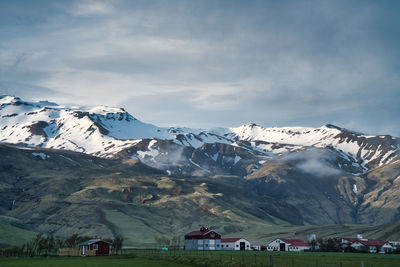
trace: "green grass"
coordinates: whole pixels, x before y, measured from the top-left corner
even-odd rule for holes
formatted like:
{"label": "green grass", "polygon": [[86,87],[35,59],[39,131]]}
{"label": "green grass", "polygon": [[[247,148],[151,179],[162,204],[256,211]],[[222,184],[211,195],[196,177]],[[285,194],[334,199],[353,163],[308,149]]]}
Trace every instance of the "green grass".
{"label": "green grass", "polygon": [[7,247],[11,245],[21,245],[27,241],[33,238],[36,234],[35,232],[24,229],[13,225],[7,222],[1,221],[0,222],[0,247],[2,246]]}
{"label": "green grass", "polygon": [[134,257],[118,257],[113,256],[109,257],[85,257],[55,258],[0,258],[0,266],[5,267],[15,267],[19,266],[40,267],[67,267],[71,266],[78,267],[110,267],[108,266],[117,267],[129,266],[146,267],[154,267],[158,266],[165,267],[185,267],[190,265],[181,264],[174,262],[161,259],[138,258]]}
{"label": "green grass", "polygon": [[114,210],[104,210],[107,221],[113,224],[116,232],[123,235],[125,238],[124,243],[133,246],[145,246],[150,243],[154,243],[154,237],[161,234],[144,223],[142,219],[127,215],[121,212]]}
{"label": "green grass", "polygon": [[300,253],[288,252],[264,252],[218,251],[211,252],[191,251],[173,251],[163,252],[159,250],[130,250],[123,253],[130,253],[125,256],[95,257],[61,257],[55,258],[51,257],[47,258],[0,258],[0,266],[5,267],[27,266],[32,267],[63,267],[71,266],[78,267],[82,266],[89,267],[102,267],[110,266],[114,267],[131,266],[149,267],[156,266],[168,267],[203,266],[269,266],[273,265],[277,267],[323,267],[327,266],[336,267],[361,267],[363,262],[365,267],[377,267],[381,266],[390,267],[396,267],[400,266],[400,255],[365,254],[347,253],[320,253],[304,252]]}
{"label": "green grass", "polygon": [[151,258],[158,257],[176,262],[191,264],[195,266],[268,266],[273,265],[277,267],[320,267],[324,266],[351,267],[360,267],[363,261],[365,267],[381,266],[392,267],[396,267],[400,266],[400,255],[396,255],[390,254],[386,255],[380,254],[344,253],[321,253],[303,252],[299,253],[291,252],[255,252],[251,251],[247,252],[235,251],[215,251],[211,252],[207,251],[204,252],[200,251],[170,251],[166,252],[154,251],[138,250],[129,252],[141,257],[147,257]]}

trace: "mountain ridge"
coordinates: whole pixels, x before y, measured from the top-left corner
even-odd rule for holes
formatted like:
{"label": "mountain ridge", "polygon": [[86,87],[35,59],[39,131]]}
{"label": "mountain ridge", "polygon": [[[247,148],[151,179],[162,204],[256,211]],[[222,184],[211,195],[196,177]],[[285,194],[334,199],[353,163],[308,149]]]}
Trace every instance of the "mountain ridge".
{"label": "mountain ridge", "polygon": [[[30,146],[72,150],[102,157],[116,157],[120,152],[128,150],[146,139],[150,139],[163,141],[172,140],[175,144],[190,147],[199,150],[204,145],[216,143],[221,143],[248,150],[257,155],[264,160],[288,152],[302,150],[309,147],[326,148],[332,147],[341,153],[344,158],[352,158],[353,163],[360,164],[360,173],[364,173],[368,168],[369,163],[374,166],[392,161],[397,158],[400,150],[400,142],[398,138],[387,135],[383,136],[364,135],[330,124],[325,125],[318,128],[308,127],[263,127],[253,123],[233,128],[216,128],[208,130],[172,127],[158,127],[154,125],[141,122],[121,108],[112,108],[105,106],[92,107],[60,106],[55,103],[45,101],[31,102],[24,101],[17,97],[0,96],[0,125],[1,129],[0,142],[23,144]],[[131,157],[135,156],[145,161],[143,157],[154,158],[153,148],[149,145],[141,154],[129,155]],[[213,153],[209,158],[216,158]]]}
{"label": "mountain ridge", "polygon": [[[131,230],[133,225],[156,235],[168,233],[171,227],[179,234],[197,224],[205,224],[217,227],[220,231],[235,234],[260,232],[265,228],[281,229],[285,225],[295,226],[361,224],[374,226],[397,223],[400,219],[400,139],[387,135],[366,135],[328,124],[320,127],[264,127],[254,124],[243,125],[235,128],[194,129],[182,127],[159,127],[139,121],[123,109],[103,106],[93,107],[62,106],[49,102],[27,102],[15,97],[1,96],[0,104],[0,215],[18,219],[32,230],[60,235],[69,235],[73,233],[99,233],[109,236],[115,233],[126,235],[131,239],[149,242],[153,237],[148,235],[139,237]],[[167,224],[160,224],[163,218],[167,218]]]}

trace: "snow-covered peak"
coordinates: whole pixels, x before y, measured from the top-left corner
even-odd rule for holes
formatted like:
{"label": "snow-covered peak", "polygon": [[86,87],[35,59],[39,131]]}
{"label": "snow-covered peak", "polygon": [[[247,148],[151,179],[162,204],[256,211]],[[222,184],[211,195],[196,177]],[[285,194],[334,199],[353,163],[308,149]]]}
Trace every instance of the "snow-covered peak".
{"label": "snow-covered peak", "polygon": [[175,127],[165,128],[146,123],[136,119],[122,108],[104,106],[88,107],[58,105],[47,101],[28,102],[13,96],[0,96],[0,142],[5,142],[50,148],[65,149],[88,153],[93,155],[105,157],[114,156],[124,150],[139,143],[143,139],[154,139],[169,140],[178,145],[187,146],[197,149],[206,144],[225,144],[251,151],[258,155],[263,154],[268,157],[305,149],[310,147],[334,149],[346,159],[366,170],[369,163],[378,164],[384,164],[398,157],[399,151],[399,139],[389,136],[369,136],[349,131],[334,125],[325,125],[317,128],[309,127],[263,127],[253,123],[233,128],[194,129],[183,127]]}
{"label": "snow-covered peak", "polygon": [[22,100],[18,97],[7,95],[1,95],[0,98],[0,105],[7,104],[13,104],[19,101],[20,101]]}
{"label": "snow-covered peak", "polygon": [[298,145],[312,146],[317,144],[321,142],[321,139],[324,139],[338,135],[342,131],[337,129],[324,126],[318,128],[306,127],[271,127],[267,128],[253,124],[248,125],[244,125],[236,128],[229,128],[230,132],[235,135],[241,140],[252,141],[260,141],[283,144]]}

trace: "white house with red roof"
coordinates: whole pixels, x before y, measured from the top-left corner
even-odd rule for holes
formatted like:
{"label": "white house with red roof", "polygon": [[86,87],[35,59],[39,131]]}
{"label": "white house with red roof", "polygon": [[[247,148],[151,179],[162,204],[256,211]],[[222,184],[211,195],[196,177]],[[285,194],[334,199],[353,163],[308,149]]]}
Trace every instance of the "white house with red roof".
{"label": "white house with red roof", "polygon": [[220,249],[223,250],[249,250],[251,249],[251,245],[249,241],[243,238],[221,238],[221,245]]}
{"label": "white house with red roof", "polygon": [[311,245],[299,239],[279,238],[268,244],[267,249],[267,251],[293,251],[297,252],[302,251],[309,250],[311,249]]}
{"label": "white house with red roof", "polygon": [[372,239],[364,238],[360,235],[359,234],[357,238],[347,237],[339,237],[335,239],[341,244],[342,251],[362,251],[372,253],[390,253],[396,249],[396,248],[392,242],[388,241],[380,241]]}
{"label": "white house with red roof", "polygon": [[365,251],[371,253],[376,253],[380,251],[381,247],[385,245],[387,243],[384,241],[379,241],[371,239],[363,238],[361,238],[354,242],[350,245],[354,250],[361,251]]}
{"label": "white house with red roof", "polygon": [[386,241],[388,242],[384,242],[386,243],[380,247],[379,252],[380,253],[392,253],[395,249],[396,251],[396,247],[389,242],[391,241]]}
{"label": "white house with red roof", "polygon": [[185,234],[184,239],[185,237],[184,245],[185,250],[219,250],[221,247],[221,235],[214,231],[209,229],[206,227],[202,227],[197,231],[193,231],[189,233]]}
{"label": "white house with red roof", "polygon": [[337,237],[336,240],[340,245],[341,243],[341,249],[342,251],[346,251],[350,250],[351,246],[351,244],[358,240],[358,238],[346,237]]}

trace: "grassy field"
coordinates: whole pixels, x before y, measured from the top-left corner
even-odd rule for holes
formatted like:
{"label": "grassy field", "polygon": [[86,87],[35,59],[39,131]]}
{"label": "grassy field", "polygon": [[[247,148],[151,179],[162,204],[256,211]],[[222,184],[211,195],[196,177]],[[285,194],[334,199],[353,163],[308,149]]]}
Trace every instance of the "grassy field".
{"label": "grassy field", "polygon": [[206,252],[198,251],[170,251],[166,252],[143,250],[137,251],[125,251],[125,253],[135,254],[139,257],[160,258],[180,263],[191,264],[194,266],[264,266],[287,267],[320,267],[324,266],[351,267],[376,267],[380,266],[393,267],[400,267],[400,255],[369,254],[355,253],[320,253],[304,252],[300,253],[290,252],[260,252],[222,251]]}
{"label": "grassy field", "polygon": [[100,267],[111,266],[115,267],[124,266],[139,266],[144,267],[159,266],[164,267],[175,266],[179,267],[192,266],[255,266],[296,267],[363,267],[378,267],[382,266],[389,267],[400,267],[400,255],[357,254],[353,253],[296,253],[242,252],[223,251],[215,252],[204,252],[172,251],[166,252],[146,250],[124,251],[128,255],[122,256],[100,257],[84,257],[32,258],[0,258],[0,266],[5,267],[27,266],[32,267],[56,267],[71,266]]}
{"label": "grassy field", "polygon": [[0,248],[3,247],[8,247],[11,245],[21,245],[27,241],[32,239],[36,234],[35,232],[27,230],[17,226],[13,225],[10,222],[6,221],[5,222],[3,218],[0,218]]}
{"label": "grassy field", "polygon": [[148,267],[162,266],[169,267],[186,267],[192,265],[187,265],[161,259],[153,259],[141,257],[117,257],[114,256],[110,257],[85,257],[55,258],[0,258],[0,266],[5,267],[17,267],[21,266],[38,267],[67,267],[71,266],[78,267],[110,267],[108,266],[117,267],[129,266]]}

